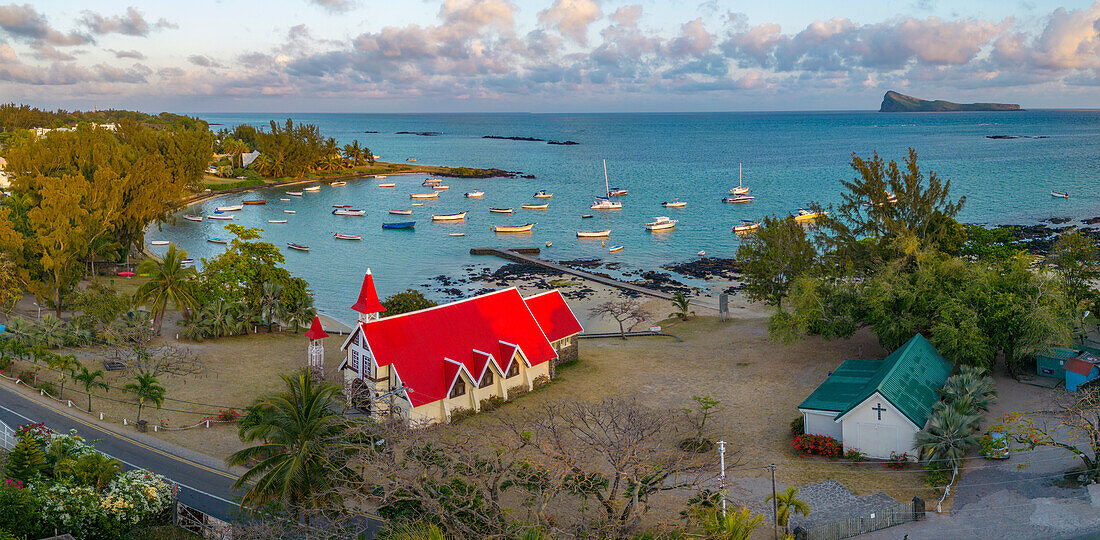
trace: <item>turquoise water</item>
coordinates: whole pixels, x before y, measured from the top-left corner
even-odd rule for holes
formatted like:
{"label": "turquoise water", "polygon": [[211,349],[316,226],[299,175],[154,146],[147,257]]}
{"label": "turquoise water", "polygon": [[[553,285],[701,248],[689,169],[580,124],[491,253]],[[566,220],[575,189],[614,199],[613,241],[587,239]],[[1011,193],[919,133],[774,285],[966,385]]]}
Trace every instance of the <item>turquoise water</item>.
{"label": "turquoise water", "polygon": [[[625,272],[693,259],[703,249],[708,256],[731,257],[739,244],[730,228],[740,220],[790,213],[811,201],[838,202],[840,180],[851,178],[850,155],[878,152],[886,158],[901,159],[910,145],[918,150],[922,167],[952,180],[952,193],[968,197],[961,219],[984,224],[1029,223],[1052,217],[1089,217],[1100,215],[1100,111],[1027,111],[1016,113],[887,114],[863,112],[563,115],[498,114],[494,115],[197,114],[217,129],[246,123],[264,127],[270,119],[313,123],[343,144],[357,139],[385,161],[402,161],[414,155],[420,164],[501,168],[535,175],[537,179],[505,178],[478,180],[445,179],[451,189],[420,207],[411,207],[409,193],[430,191],[420,185],[424,176],[389,176],[397,189],[380,189],[373,179],[349,181],[346,187],[328,187],[300,198],[284,195],[288,188],[225,196],[181,212],[209,214],[214,208],[261,196],[270,202],[235,212],[237,224],[264,228],[264,238],[283,248],[288,241],[310,245],[310,253],[286,251],[287,267],[310,282],[320,308],[344,319],[366,267],[372,267],[382,296],[428,283],[434,275],[462,275],[464,265],[499,267],[500,261],[467,254],[471,247],[552,245],[542,256],[558,260],[595,257],[622,262]],[[228,236],[221,222],[192,223],[180,219],[148,234],[146,240],[172,240],[196,258],[216,256],[224,247],[204,241],[207,236]],[[588,206],[603,189],[602,159],[606,159],[612,185],[628,189],[621,211],[591,211]],[[725,204],[720,201],[737,182],[739,161],[755,201],[749,204]],[[625,250],[610,255],[601,240],[577,240],[576,230],[613,229],[606,245],[625,245]],[[554,193],[548,211],[520,210],[540,188]],[[480,138],[483,134],[577,141],[575,146]],[[666,214],[679,222],[675,231],[648,233],[643,224]],[[489,225],[511,225],[537,222],[531,235],[497,235]],[[365,217],[331,216],[332,204],[348,204],[368,211]],[[470,211],[464,223],[432,223],[430,214]],[[381,230],[381,222],[416,220],[415,231]],[[664,209],[659,203],[676,197],[688,203],[685,209]],[[334,240],[331,232],[363,235],[360,242]],[[396,131],[442,131],[440,136],[397,135]],[[515,207],[513,215],[488,214],[488,207]],[[386,214],[390,208],[414,210],[412,218]],[[1044,136],[993,141],[986,135]],[[466,199],[462,193],[476,189],[486,193],[482,199]],[[1070,199],[1050,198],[1051,188],[1070,192]],[[288,224],[268,224],[266,220],[286,218]]]}

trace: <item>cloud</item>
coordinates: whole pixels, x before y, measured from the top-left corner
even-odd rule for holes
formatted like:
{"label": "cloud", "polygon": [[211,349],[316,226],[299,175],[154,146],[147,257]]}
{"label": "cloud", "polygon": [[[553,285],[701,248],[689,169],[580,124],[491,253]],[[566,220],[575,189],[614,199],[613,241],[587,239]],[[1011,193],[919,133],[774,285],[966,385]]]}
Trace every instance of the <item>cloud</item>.
{"label": "cloud", "polygon": [[37,12],[34,7],[29,4],[19,5],[13,3],[5,6],[0,6],[0,28],[13,37],[35,42],[59,46],[67,46],[87,44],[92,40],[89,36],[75,32],[63,33],[50,26],[45,16]]}
{"label": "cloud", "polygon": [[147,22],[141,12],[133,7],[128,7],[124,15],[104,16],[89,10],[83,11],[79,22],[95,34],[105,34],[116,33],[133,36],[147,36],[151,30],[173,28],[178,28],[178,26],[162,18],[153,24]]}
{"label": "cloud", "polygon": [[188,62],[194,65],[201,67],[210,68],[221,67],[221,64],[209,57],[204,55],[191,55],[187,57]]}
{"label": "cloud", "polygon": [[144,54],[136,50],[110,50],[115,56],[115,57],[120,59],[125,58],[140,60],[144,60],[146,57]]}
{"label": "cloud", "polygon": [[334,13],[343,13],[351,10],[356,6],[356,2],[353,0],[310,0],[311,3]]}
{"label": "cloud", "polygon": [[588,38],[588,27],[602,16],[599,5],[593,0],[554,0],[553,4],[548,8],[538,12],[537,18],[540,24],[547,28],[553,29],[563,36],[571,39],[580,44],[587,44]]}

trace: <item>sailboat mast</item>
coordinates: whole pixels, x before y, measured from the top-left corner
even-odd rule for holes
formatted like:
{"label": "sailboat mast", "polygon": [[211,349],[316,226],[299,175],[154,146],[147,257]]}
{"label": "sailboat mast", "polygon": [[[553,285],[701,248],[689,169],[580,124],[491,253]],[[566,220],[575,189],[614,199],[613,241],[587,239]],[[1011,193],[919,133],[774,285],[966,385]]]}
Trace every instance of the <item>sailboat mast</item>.
{"label": "sailboat mast", "polygon": [[603,165],[605,177],[605,194],[609,197],[610,197],[610,193],[606,163],[606,159],[603,159]]}
{"label": "sailboat mast", "polygon": [[739,187],[742,187],[742,165],[739,161]]}

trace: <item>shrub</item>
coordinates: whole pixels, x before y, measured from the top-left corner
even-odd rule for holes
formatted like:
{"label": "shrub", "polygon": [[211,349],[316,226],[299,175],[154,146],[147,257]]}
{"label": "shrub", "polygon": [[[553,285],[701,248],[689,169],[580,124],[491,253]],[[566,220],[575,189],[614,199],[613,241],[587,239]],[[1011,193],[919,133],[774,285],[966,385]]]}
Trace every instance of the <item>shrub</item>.
{"label": "shrub", "polygon": [[7,477],[25,482],[35,478],[46,469],[46,456],[41,445],[32,437],[28,435],[19,436],[18,441],[9,453],[6,465]]}
{"label": "shrub", "polygon": [[499,396],[491,396],[480,401],[480,406],[482,412],[489,412],[497,409],[506,403],[503,397]]}
{"label": "shrub", "polygon": [[690,438],[683,439],[679,444],[679,448],[685,452],[704,453],[711,451],[715,445],[713,441],[703,438],[688,437]]}
{"label": "shrub", "polygon": [[792,446],[799,450],[803,455],[821,455],[827,457],[838,457],[842,455],[842,446],[836,439],[826,436],[807,434],[803,434],[795,437]]}
{"label": "shrub", "polygon": [[507,390],[508,400],[510,401],[517,398],[521,397],[530,392],[526,385],[518,385],[513,387],[512,387]]}
{"label": "shrub", "polygon": [[911,464],[910,457],[907,452],[900,454],[892,451],[889,459],[884,464],[886,468],[898,470],[908,468]]}
{"label": "shrub", "polygon": [[538,389],[550,384],[551,380],[549,376],[545,375],[540,375],[533,380],[533,388],[537,390]]}
{"label": "shrub", "polygon": [[215,420],[225,422],[234,422],[240,419],[242,413],[233,409],[225,409],[220,411],[217,415],[204,416],[202,420]]}
{"label": "shrub", "polygon": [[797,437],[805,433],[804,426],[804,417],[799,416],[790,422],[790,428],[792,436]]}
{"label": "shrub", "polygon": [[7,531],[20,537],[41,538],[51,534],[42,524],[41,505],[33,491],[29,489],[24,489],[22,482],[15,480],[7,480],[4,486],[0,488],[0,522]]}
{"label": "shrub", "polygon": [[469,417],[475,414],[474,410],[470,408],[456,408],[451,411],[450,423],[456,424]]}
{"label": "shrub", "polygon": [[931,488],[942,488],[950,482],[951,477],[948,470],[933,466],[926,466],[925,469],[927,473],[925,480],[925,485]]}
{"label": "shrub", "polygon": [[849,461],[856,463],[862,462],[867,460],[867,456],[863,453],[857,449],[848,449],[845,453],[845,458]]}
{"label": "shrub", "polygon": [[56,385],[54,383],[47,381],[41,381],[35,388],[45,393],[59,398]]}
{"label": "shrub", "polygon": [[36,379],[36,374],[32,371],[21,371],[17,377],[18,381],[24,384],[32,387]]}

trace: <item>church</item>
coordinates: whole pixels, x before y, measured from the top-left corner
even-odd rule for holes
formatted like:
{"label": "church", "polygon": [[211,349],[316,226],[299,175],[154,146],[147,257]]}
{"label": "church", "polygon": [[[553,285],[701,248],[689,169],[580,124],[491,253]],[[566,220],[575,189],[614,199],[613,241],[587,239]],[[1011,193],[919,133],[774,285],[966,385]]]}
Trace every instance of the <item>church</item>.
{"label": "church", "polygon": [[353,405],[377,418],[400,417],[415,425],[446,423],[456,411],[478,412],[486,400],[494,397],[506,400],[518,392],[528,391],[552,378],[559,363],[577,358],[577,336],[583,328],[558,291],[554,290],[525,298],[513,287],[434,307],[389,317],[381,317],[386,308],[379,302],[372,275],[368,269],[357,301],[351,308],[360,314],[357,324],[342,345],[345,357],[340,366],[347,396]]}
{"label": "church", "polygon": [[798,408],[803,416],[805,433],[830,436],[843,444],[845,451],[857,450],[872,458],[885,459],[906,453],[914,460],[917,456],[915,437],[923,428],[954,365],[938,353],[934,346],[918,333],[884,360],[845,360]]}

